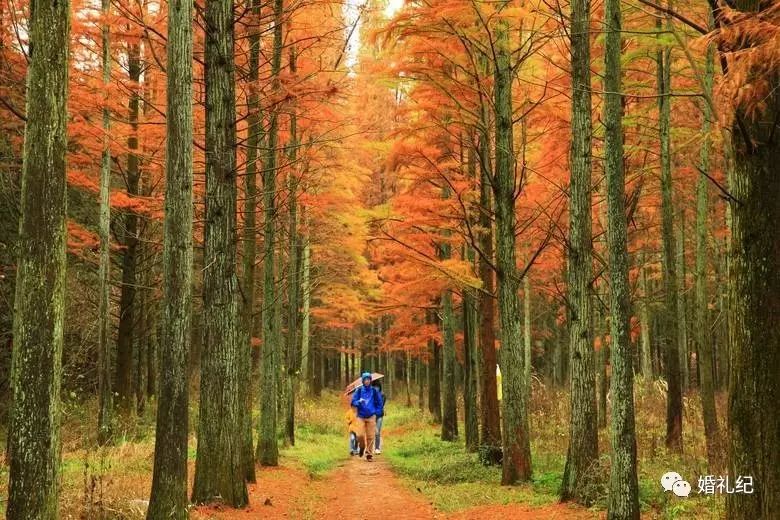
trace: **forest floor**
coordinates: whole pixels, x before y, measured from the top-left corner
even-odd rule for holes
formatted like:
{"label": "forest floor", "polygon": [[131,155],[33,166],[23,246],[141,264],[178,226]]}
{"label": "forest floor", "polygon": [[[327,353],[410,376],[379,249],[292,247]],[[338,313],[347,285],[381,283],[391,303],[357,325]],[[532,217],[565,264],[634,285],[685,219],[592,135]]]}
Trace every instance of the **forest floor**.
{"label": "forest floor", "polygon": [[[344,407],[337,394],[328,392],[320,400],[301,399],[296,410],[296,445],[282,448],[279,468],[258,468],[258,483],[250,485],[250,506],[242,511],[216,506],[193,508],[193,520],[291,519],[304,520],[345,518],[359,520],[365,518],[472,520],[500,518],[534,519],[592,519],[604,517],[609,469],[607,428],[600,431],[600,461],[594,469],[593,502],[590,508],[557,503],[568,438],[568,400],[562,391],[536,388],[531,413],[533,481],[512,487],[500,486],[500,467],[481,465],[477,454],[467,452],[462,440],[452,443],[439,440],[440,427],[416,406],[405,407],[406,393],[400,392],[389,401],[383,434],[383,450],[373,463],[348,455]],[[61,519],[143,519],[151,482],[154,435],[154,411],[151,406],[143,415],[121,418],[113,447],[94,449],[94,403],[74,400],[64,404]],[[685,454],[669,454],[664,448],[664,395],[649,385],[636,387],[640,495],[644,519],[716,519],[725,517],[722,498],[694,496],[682,500],[662,491],[659,478],[671,469],[688,477],[696,491],[696,476],[706,471],[699,401],[695,394],[685,397]],[[197,406],[193,403],[189,455],[192,480],[197,443],[194,433]],[[7,484],[7,465],[0,459],[0,518]]]}

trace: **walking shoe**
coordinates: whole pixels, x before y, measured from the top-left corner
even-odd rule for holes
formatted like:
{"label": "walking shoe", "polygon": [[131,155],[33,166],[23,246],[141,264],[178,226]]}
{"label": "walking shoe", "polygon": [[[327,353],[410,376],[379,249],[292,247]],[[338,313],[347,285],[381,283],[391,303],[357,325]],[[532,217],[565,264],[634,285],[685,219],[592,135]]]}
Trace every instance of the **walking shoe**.
{"label": "walking shoe", "polygon": [[380,449],[376,449],[374,453],[377,455],[381,454],[381,450]]}
{"label": "walking shoe", "polygon": [[371,454],[367,454],[366,456],[366,460],[369,462],[372,462],[373,458]]}

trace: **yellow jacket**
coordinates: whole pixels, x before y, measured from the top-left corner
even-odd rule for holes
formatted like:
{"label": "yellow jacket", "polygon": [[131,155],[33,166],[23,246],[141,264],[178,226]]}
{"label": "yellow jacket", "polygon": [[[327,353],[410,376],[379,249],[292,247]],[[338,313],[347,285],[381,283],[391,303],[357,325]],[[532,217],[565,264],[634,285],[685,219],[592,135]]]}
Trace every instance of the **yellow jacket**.
{"label": "yellow jacket", "polygon": [[348,428],[348,432],[359,433],[358,428],[356,415],[353,409],[350,407],[347,411],[345,415]]}

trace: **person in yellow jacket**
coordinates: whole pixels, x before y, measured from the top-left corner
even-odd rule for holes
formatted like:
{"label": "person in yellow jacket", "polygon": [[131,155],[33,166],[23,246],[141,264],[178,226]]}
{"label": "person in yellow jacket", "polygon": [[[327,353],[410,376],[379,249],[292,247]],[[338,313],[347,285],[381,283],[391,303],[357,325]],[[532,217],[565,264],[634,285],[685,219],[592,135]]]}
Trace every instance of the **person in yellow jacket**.
{"label": "person in yellow jacket", "polygon": [[346,412],[345,416],[348,430],[350,455],[360,455],[362,458],[363,448],[360,446],[364,443],[360,442],[360,431],[355,410],[351,407],[349,407]]}

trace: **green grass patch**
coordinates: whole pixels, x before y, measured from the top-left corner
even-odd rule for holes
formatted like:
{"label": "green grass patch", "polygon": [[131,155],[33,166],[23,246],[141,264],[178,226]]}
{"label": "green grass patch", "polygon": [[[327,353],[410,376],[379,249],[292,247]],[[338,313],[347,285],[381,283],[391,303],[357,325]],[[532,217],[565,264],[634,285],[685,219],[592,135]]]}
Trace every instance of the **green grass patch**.
{"label": "green grass patch", "polygon": [[[424,494],[438,510],[448,512],[456,511],[480,505],[521,503],[540,506],[556,502],[563,468],[562,458],[554,456],[539,456],[534,459],[535,473],[531,483],[512,487],[500,486],[501,467],[481,465],[477,453],[467,453],[463,442],[444,442],[440,440],[438,428],[420,418],[419,413],[401,428],[397,436],[388,435],[385,454],[390,464],[411,489]],[[392,423],[387,422],[385,427],[390,428]]]}

